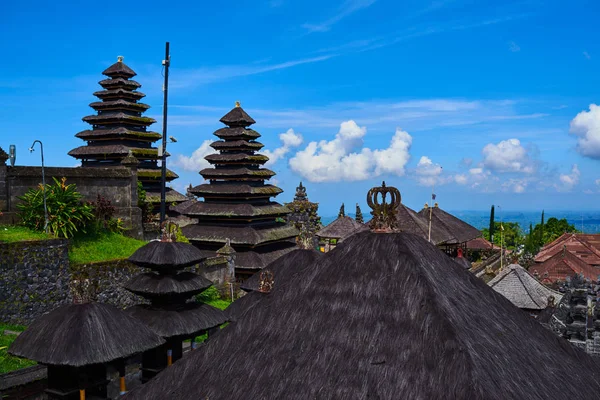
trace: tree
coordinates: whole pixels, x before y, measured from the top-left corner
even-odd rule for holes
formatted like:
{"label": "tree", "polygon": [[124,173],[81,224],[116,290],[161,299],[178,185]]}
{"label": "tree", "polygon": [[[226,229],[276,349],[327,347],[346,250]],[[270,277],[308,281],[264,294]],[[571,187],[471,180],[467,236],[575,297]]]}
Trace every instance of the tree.
{"label": "tree", "polygon": [[345,212],[344,203],[342,203],[342,204],[339,211],[338,215],[338,219],[339,217],[343,217],[345,216]]}
{"label": "tree", "polygon": [[524,236],[518,223],[514,222],[494,222],[493,230],[497,232],[492,240],[490,235],[490,231],[487,227],[482,230],[483,237],[498,246],[501,246],[508,249],[514,249],[523,244]]}
{"label": "tree", "polygon": [[489,228],[489,234],[493,241],[493,239],[495,231],[495,224],[494,220],[495,218],[494,213],[495,215],[495,208],[493,204],[491,207],[490,217]]}
{"label": "tree", "polygon": [[539,234],[539,238],[538,242],[540,243],[540,246],[543,246],[544,240],[544,219],[545,215],[544,214],[544,210],[542,211],[540,229]]}
{"label": "tree", "polygon": [[359,206],[357,202],[356,207],[356,213],[355,220],[360,223],[364,223],[364,220],[363,215]]}

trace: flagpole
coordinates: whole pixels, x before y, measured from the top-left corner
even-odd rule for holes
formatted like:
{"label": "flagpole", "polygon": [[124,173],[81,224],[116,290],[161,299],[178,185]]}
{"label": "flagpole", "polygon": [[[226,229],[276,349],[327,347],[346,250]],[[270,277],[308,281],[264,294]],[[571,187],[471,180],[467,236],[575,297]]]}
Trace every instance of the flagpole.
{"label": "flagpole", "polygon": [[[431,234],[432,216],[432,205],[431,203],[434,199],[435,201],[435,195],[434,191],[435,185],[435,177],[432,186],[432,193],[430,203],[430,213],[429,218],[428,237],[428,241],[431,242]],[[441,165],[440,167],[440,171],[442,169]]]}

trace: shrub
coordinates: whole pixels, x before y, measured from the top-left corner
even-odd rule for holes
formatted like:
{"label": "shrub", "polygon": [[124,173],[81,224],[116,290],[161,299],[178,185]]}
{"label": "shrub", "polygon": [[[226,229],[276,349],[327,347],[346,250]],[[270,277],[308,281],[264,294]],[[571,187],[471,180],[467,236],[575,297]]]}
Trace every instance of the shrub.
{"label": "shrub", "polygon": [[152,222],[153,216],[152,212],[153,210],[152,204],[147,200],[146,192],[143,188],[142,184],[139,180],[137,184],[138,200],[138,206],[142,211],[142,216],[143,222]]}
{"label": "shrub", "polygon": [[22,201],[17,206],[23,224],[31,229],[40,231],[44,230],[45,222],[43,200],[44,190],[46,193],[46,199],[48,218],[48,227],[49,231],[53,236],[58,237],[70,238],[77,232],[81,230],[85,231],[85,227],[94,217],[92,205],[81,202],[82,196],[77,190],[74,184],[66,185],[66,178],[63,177],[60,181],[53,177],[54,184],[46,184],[45,188],[40,184],[38,188],[28,190],[23,196],[18,199]]}
{"label": "shrub", "polygon": [[115,232],[119,233],[124,231],[121,218],[115,219],[114,217],[116,209],[111,203],[111,201],[98,194],[97,201],[91,204],[93,207],[95,219],[96,229],[102,229],[111,232]]}

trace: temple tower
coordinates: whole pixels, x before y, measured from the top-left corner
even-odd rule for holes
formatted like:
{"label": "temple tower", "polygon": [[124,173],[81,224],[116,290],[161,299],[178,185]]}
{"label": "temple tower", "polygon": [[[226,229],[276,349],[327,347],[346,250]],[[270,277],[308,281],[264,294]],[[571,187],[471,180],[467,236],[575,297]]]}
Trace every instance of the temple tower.
{"label": "temple tower", "polygon": [[182,214],[198,220],[198,224],[183,227],[182,231],[194,245],[212,255],[230,239],[231,246],[237,251],[236,263],[236,277],[241,280],[266,266],[272,261],[295,247],[294,239],[299,233],[295,227],[285,222],[284,218],[289,212],[288,208],[270,199],[283,192],[280,188],[264,182],[275,176],[275,172],[262,167],[268,160],[267,156],[255,153],[264,146],[257,141],[261,134],[248,127],[256,122],[242,109],[238,101],[235,107],[219,120],[227,126],[214,132],[219,139],[210,145],[219,152],[204,157],[213,167],[204,169],[200,173],[207,182],[188,190],[194,195],[204,199],[185,209]]}

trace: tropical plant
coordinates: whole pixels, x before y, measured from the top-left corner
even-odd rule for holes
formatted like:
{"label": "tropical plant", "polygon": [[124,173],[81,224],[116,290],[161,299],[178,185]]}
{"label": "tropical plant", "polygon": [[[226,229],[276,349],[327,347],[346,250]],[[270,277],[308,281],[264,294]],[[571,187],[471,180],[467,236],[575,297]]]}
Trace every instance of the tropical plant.
{"label": "tropical plant", "polygon": [[19,199],[21,203],[17,205],[23,225],[35,230],[42,231],[45,227],[44,202],[44,193],[45,191],[48,217],[48,232],[57,237],[71,238],[79,230],[85,231],[86,226],[94,217],[92,205],[82,202],[82,195],[76,191],[76,184],[67,185],[64,176],[60,181],[53,177],[54,183],[44,186],[40,184],[38,188],[30,189]]}
{"label": "tropical plant", "polygon": [[151,203],[147,199],[147,194],[143,187],[142,183],[138,180],[137,185],[138,202],[138,206],[142,211],[142,216],[143,222],[152,222],[153,214],[152,215],[153,208]]}
{"label": "tropical plant", "polygon": [[95,219],[96,228],[112,232],[122,232],[125,230],[123,226],[121,218],[114,218],[117,209],[111,204],[111,201],[98,194],[96,202],[90,203],[93,207]]}
{"label": "tropical plant", "polygon": [[489,230],[489,234],[492,239],[492,241],[495,233],[495,218],[494,213],[495,215],[495,208],[493,204],[491,207],[490,215]]}
{"label": "tropical plant", "polygon": [[[514,222],[495,222],[493,228],[496,232],[493,238],[493,243],[498,246],[501,246],[508,249],[515,249],[523,244],[523,235],[518,223]],[[490,232],[488,228],[484,228],[482,231],[483,237],[488,240],[492,241],[490,237]]]}

